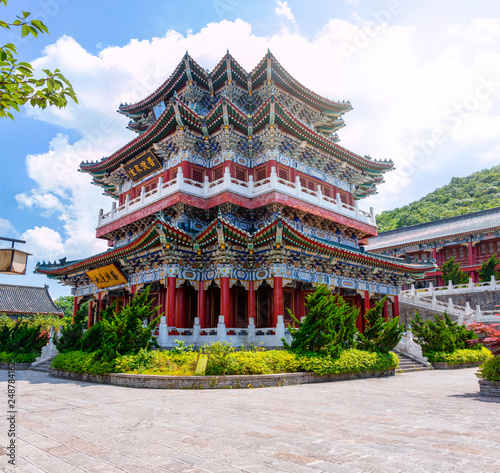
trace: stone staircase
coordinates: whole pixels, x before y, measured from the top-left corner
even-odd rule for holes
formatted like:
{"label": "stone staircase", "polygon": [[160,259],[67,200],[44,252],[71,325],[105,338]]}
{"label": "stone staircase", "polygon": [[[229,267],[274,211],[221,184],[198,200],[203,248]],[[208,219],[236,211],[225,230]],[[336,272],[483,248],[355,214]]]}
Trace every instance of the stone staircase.
{"label": "stone staircase", "polygon": [[406,356],[401,354],[397,354],[399,361],[399,367],[396,371],[396,373],[402,373],[407,372],[424,370],[428,370],[433,369],[425,365]]}
{"label": "stone staircase", "polygon": [[45,361],[37,366],[33,366],[29,368],[31,371],[44,372],[48,373],[48,370],[51,364],[52,360],[52,359]]}

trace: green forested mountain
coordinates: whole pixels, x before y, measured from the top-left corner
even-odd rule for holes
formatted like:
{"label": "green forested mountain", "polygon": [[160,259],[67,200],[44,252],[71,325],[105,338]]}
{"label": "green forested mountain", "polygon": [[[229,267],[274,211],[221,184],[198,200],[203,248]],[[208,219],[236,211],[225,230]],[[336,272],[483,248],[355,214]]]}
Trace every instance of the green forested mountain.
{"label": "green forested mountain", "polygon": [[417,201],[400,208],[389,211],[385,211],[376,217],[379,232],[385,231],[432,221],[496,207],[500,207],[500,164],[489,169],[480,171],[463,178],[454,177],[448,185],[439,188]]}

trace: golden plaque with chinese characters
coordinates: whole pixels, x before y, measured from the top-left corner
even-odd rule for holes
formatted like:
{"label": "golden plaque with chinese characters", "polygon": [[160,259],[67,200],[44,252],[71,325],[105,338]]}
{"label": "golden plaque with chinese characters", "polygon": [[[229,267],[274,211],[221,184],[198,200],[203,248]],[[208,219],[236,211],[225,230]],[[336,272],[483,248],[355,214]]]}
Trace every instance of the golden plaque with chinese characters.
{"label": "golden plaque with chinese characters", "polygon": [[99,268],[90,270],[86,272],[87,275],[98,288],[101,289],[113,286],[115,286],[128,283],[126,279],[119,269],[117,268],[115,264],[111,264]]}
{"label": "golden plaque with chinese characters", "polygon": [[133,182],[137,182],[154,173],[161,170],[162,166],[152,151],[149,150],[142,153],[126,163],[122,167],[126,174]]}

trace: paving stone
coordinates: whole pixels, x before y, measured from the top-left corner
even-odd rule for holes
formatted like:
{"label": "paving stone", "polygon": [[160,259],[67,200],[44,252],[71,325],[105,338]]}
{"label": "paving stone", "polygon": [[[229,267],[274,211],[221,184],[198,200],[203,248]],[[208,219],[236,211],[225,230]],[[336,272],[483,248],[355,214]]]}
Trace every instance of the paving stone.
{"label": "paving stone", "polygon": [[[51,378],[46,373],[18,372],[16,384],[19,399],[18,428],[18,464],[15,471],[58,473],[70,473],[74,471],[107,472],[208,472],[213,473],[256,472],[314,473],[318,471],[352,473],[443,472],[500,473],[500,429],[494,421],[498,415],[499,402],[485,402],[479,398],[475,368],[452,372],[422,371],[388,378],[357,380],[336,383],[247,390],[217,390],[203,391],[181,390],[145,390],[76,382]],[[0,471],[7,471],[5,449],[7,437],[4,424],[0,426]],[[0,390],[7,376],[0,372]]]}

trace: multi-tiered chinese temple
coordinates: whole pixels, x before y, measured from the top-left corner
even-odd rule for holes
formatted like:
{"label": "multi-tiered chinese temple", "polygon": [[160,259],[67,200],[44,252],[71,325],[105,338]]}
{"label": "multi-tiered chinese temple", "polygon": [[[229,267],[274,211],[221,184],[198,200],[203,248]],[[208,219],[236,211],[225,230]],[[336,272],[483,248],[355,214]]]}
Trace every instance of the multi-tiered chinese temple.
{"label": "multi-tiered chinese temple", "polygon": [[326,284],[354,304],[365,309],[382,294],[391,296],[393,313],[397,316],[397,296],[400,286],[414,276],[435,268],[432,262],[416,264],[397,258],[367,253],[358,245],[377,233],[373,210],[366,212],[358,208],[358,200],[373,193],[393,163],[360,156],[339,145],[336,131],[345,125],[341,116],[352,108],[350,103],[329,100],[300,85],[269,52],[251,73],[246,72],[228,52],[210,74],[186,54],[169,79],[151,95],[138,103],[121,105],[118,111],[131,119],[128,127],[139,136],[110,156],[99,161],[81,164],[81,171],[91,174],[94,180],[113,200],[110,212],[99,212],[97,237],[108,240],[110,250],[84,260],[38,265],[36,270],[73,287],[76,301],[91,300],[88,324],[92,324],[101,309],[116,299],[123,303],[148,283],[170,331],[195,327],[203,331],[224,322],[224,327],[235,329],[250,326],[272,328],[289,320],[287,308],[300,318],[305,315],[305,295],[319,284]]}

